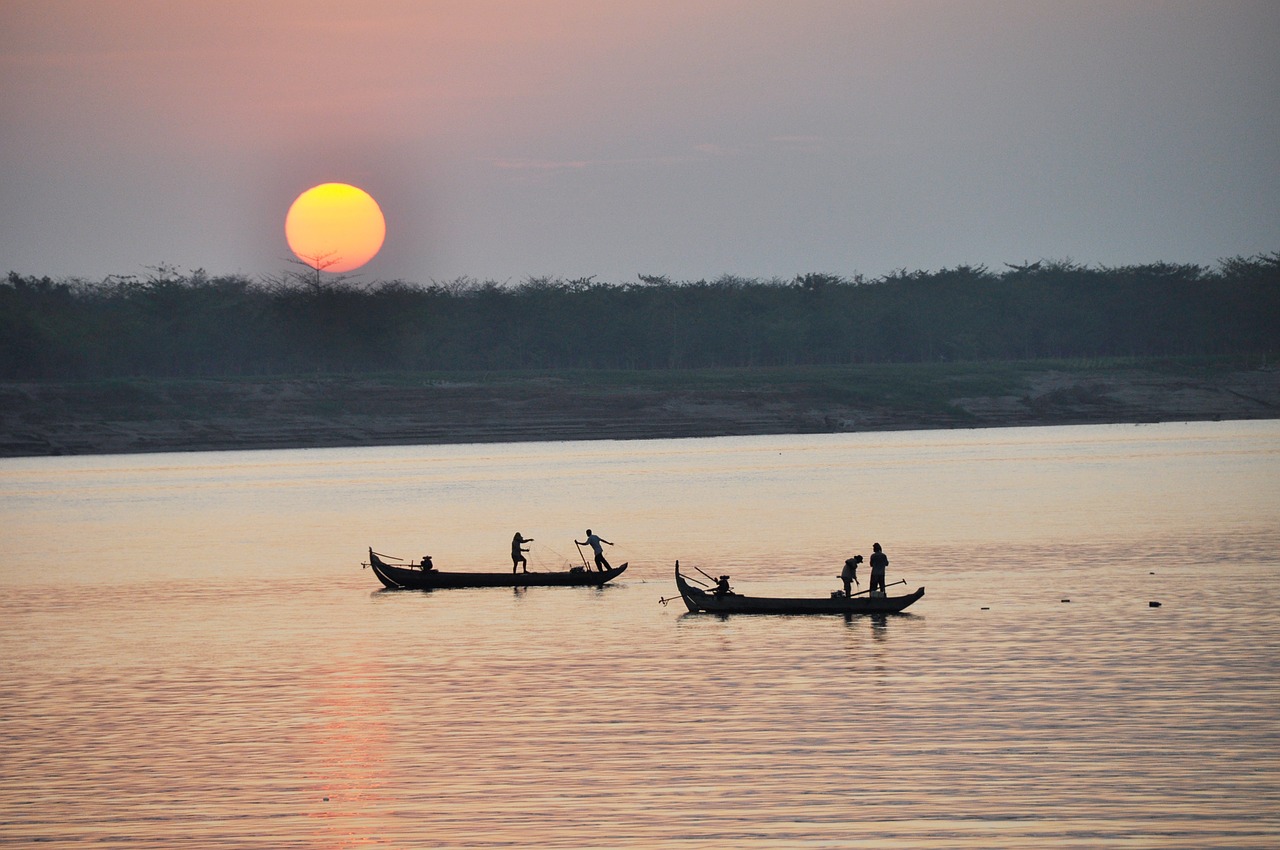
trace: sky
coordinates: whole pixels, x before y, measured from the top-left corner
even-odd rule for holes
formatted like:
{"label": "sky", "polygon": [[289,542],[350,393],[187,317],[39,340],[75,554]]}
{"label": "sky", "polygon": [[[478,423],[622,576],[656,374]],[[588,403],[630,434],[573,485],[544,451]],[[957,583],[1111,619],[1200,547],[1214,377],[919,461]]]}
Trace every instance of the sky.
{"label": "sky", "polygon": [[322,182],[351,182],[376,198],[386,216],[386,243],[358,278],[428,284],[466,278],[514,283],[541,276],[629,283],[642,273],[682,280],[864,274],[1051,259],[1110,266],[1162,261],[1201,264],[1280,250],[1280,2],[1103,0],[453,0],[2,0],[0,9],[0,272],[98,279],[168,267],[271,279],[299,270],[284,238],[285,213],[298,194]]}

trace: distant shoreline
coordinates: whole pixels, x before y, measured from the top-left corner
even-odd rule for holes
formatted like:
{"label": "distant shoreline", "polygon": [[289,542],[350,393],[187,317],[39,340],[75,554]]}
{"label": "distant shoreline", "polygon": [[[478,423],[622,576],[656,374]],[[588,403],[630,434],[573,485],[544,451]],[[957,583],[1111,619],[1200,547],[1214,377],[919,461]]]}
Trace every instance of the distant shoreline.
{"label": "distant shoreline", "polygon": [[1270,366],[1202,360],[1145,362],[892,365],[751,370],[344,376],[186,380],[131,379],[77,383],[0,382],[0,457],[232,450],[819,433],[1049,425],[1280,418],[1280,372]]}

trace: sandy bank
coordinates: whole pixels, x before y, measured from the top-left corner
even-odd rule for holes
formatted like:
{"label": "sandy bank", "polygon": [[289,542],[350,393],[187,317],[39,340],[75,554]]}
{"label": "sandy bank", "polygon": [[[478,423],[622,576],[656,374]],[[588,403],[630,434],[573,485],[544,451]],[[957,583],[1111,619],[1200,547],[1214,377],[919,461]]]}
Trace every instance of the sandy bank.
{"label": "sandy bank", "polygon": [[1045,364],[902,366],[715,372],[507,375],[457,379],[400,376],[214,380],[140,380],[58,384],[0,383],[0,457],[110,453],[551,440],[621,439],[1066,424],[1275,418],[1280,415],[1280,373],[1272,368],[1162,363],[1080,367]]}

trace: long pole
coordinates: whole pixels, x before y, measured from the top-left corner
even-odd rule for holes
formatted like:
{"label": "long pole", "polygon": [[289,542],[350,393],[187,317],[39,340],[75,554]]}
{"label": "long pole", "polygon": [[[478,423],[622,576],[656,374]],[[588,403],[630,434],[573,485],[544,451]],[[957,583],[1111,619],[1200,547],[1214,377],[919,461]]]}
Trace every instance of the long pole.
{"label": "long pole", "polygon": [[584,568],[590,569],[586,561],[580,545],[579,545],[575,539],[575,545],[579,552]]}
{"label": "long pole", "polygon": [[[854,593],[850,594],[848,598],[872,592],[870,588]],[[895,586],[899,584],[906,584],[905,578],[904,579],[885,585],[886,588],[891,586]]]}
{"label": "long pole", "polygon": [[695,566],[695,570],[696,569],[703,575],[714,583],[718,580],[711,576],[701,569]]}

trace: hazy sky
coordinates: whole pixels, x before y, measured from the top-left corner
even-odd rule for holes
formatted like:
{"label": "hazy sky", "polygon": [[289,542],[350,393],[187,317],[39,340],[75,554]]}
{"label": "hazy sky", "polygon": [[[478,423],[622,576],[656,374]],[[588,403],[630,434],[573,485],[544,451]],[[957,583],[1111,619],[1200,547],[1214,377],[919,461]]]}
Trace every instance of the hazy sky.
{"label": "hazy sky", "polygon": [[0,9],[0,272],[102,278],[164,264],[258,277],[296,270],[282,232],[286,211],[296,195],[319,182],[352,182],[374,195],[387,215],[384,251],[360,272],[365,279],[446,280],[465,275],[514,282],[543,275],[633,282],[639,272],[683,279],[827,272],[845,275],[1046,258],[1110,265],[1157,261],[1212,263],[1221,257],[1280,251],[1280,2],[1136,2],[1132,0],[848,0],[402,0],[215,0],[2,0]]}

